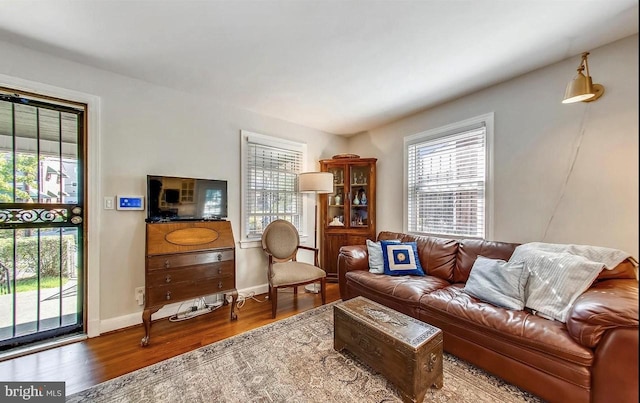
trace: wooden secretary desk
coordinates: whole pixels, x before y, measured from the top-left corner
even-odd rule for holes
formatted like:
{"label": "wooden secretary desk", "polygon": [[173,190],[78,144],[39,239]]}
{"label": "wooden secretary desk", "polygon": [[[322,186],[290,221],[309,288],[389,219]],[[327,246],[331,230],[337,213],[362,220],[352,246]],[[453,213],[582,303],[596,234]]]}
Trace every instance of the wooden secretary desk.
{"label": "wooden secretary desk", "polygon": [[237,292],[235,282],[235,244],[230,221],[194,221],[194,222],[147,223],[146,229],[145,306],[142,316],[146,334],[141,341],[141,346],[147,346],[150,338],[151,322],[151,315],[165,305],[214,294],[224,293],[224,305],[228,304],[226,297],[231,295],[231,320],[237,320]]}
{"label": "wooden secretary desk", "polygon": [[338,278],[337,267],[337,259],[340,248],[346,245],[361,245],[366,243],[366,239],[376,240],[376,158],[360,158],[352,153],[345,156],[339,155],[320,161],[321,171],[332,173],[334,178],[333,193],[320,195],[320,221],[322,260],[321,265],[326,272],[328,281],[336,282]]}

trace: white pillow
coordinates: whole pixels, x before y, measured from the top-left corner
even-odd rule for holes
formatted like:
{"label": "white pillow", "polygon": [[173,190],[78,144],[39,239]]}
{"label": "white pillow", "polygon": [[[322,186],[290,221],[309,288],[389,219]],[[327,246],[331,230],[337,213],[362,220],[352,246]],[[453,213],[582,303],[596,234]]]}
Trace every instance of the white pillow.
{"label": "white pillow", "polygon": [[[369,272],[376,274],[384,274],[384,260],[380,242],[374,242],[368,239],[367,238],[366,243],[368,251],[369,268]],[[399,243],[399,240],[390,240],[387,242],[395,242]]]}
{"label": "white pillow", "polygon": [[524,267],[524,262],[507,262],[503,260],[486,258],[482,256],[478,256],[472,267],[470,274],[463,291],[477,298],[495,305],[509,309],[518,310],[524,309],[525,303],[525,287],[530,274]]}

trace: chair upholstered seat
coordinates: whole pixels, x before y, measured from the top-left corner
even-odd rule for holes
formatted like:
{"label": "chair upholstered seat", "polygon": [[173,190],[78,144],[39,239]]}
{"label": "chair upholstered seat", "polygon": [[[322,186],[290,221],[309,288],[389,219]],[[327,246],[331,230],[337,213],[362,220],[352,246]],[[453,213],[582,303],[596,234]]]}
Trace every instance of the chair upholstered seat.
{"label": "chair upholstered seat", "polygon": [[318,267],[303,262],[289,261],[290,262],[276,263],[272,266],[273,275],[271,281],[272,286],[282,286],[303,283],[312,281],[326,277],[326,272]]}

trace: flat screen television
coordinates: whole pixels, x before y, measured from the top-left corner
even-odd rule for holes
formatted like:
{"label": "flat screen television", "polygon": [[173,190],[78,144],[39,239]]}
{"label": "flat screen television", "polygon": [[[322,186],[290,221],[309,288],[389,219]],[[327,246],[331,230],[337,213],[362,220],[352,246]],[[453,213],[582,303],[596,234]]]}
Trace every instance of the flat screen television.
{"label": "flat screen television", "polygon": [[178,221],[223,220],[227,218],[227,181],[223,180],[204,179],[153,175],[147,175],[147,222]]}

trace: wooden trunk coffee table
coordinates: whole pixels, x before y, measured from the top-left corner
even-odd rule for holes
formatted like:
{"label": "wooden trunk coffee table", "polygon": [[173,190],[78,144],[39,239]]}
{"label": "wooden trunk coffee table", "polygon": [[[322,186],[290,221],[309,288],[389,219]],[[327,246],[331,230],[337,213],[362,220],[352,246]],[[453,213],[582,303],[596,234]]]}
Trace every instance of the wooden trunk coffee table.
{"label": "wooden trunk coffee table", "polygon": [[443,339],[441,330],[437,328],[362,297],[357,297],[334,306],[334,349],[339,351],[345,348],[381,374],[398,387],[404,401],[422,402],[428,388],[432,386],[440,389],[443,385]]}

